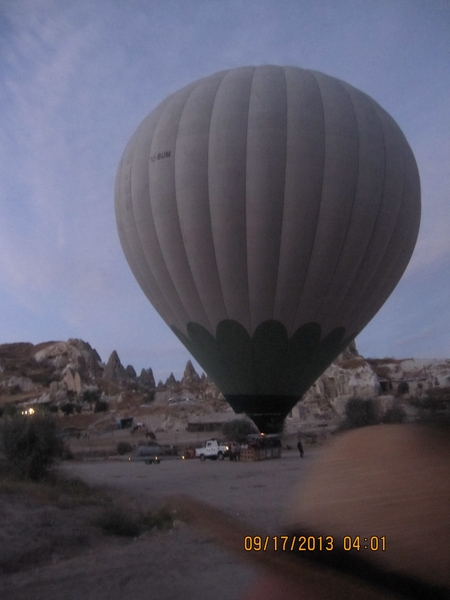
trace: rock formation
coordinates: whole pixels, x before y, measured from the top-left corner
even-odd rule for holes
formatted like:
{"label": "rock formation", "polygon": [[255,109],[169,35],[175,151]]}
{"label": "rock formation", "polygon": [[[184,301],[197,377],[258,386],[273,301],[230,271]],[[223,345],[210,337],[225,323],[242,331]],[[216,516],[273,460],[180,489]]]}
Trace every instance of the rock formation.
{"label": "rock formation", "polygon": [[200,383],[200,378],[190,360],[188,360],[184,372],[183,377],[181,382],[183,386],[187,386]]}
{"label": "rock formation", "polygon": [[137,375],[135,370],[133,366],[131,365],[127,365],[127,366],[125,369],[126,375],[127,373],[128,378],[132,379],[136,379]]}
{"label": "rock formation", "polygon": [[108,360],[105,368],[103,372],[103,379],[118,384],[125,384],[129,379],[128,374],[122,364],[116,351],[114,350],[111,354]]}
{"label": "rock formation", "polygon": [[138,379],[140,385],[144,388],[150,390],[154,390],[156,386],[154,377],[153,372],[151,368],[147,368],[149,369],[142,369],[140,375]]}
{"label": "rock formation", "polygon": [[179,383],[175,378],[172,372],[171,372],[165,384],[166,387],[172,389],[176,387],[179,387]]}
{"label": "rock formation", "polygon": [[[78,339],[71,339],[66,342],[47,342],[36,345],[25,343],[0,345],[0,404],[15,403],[22,405],[37,403],[49,403],[59,407],[68,402],[75,402],[81,411],[94,410],[95,403],[85,400],[90,393],[101,395],[107,381],[114,383],[118,388],[106,401],[116,401],[116,406],[128,406],[129,398],[134,397],[139,405],[154,405],[159,409],[167,407],[170,399],[181,400],[173,404],[202,420],[203,407],[213,407],[217,413],[226,413],[229,409],[221,393],[209,377],[203,373],[199,376],[191,361],[187,362],[181,382],[171,373],[165,383],[159,381],[156,387],[152,368],[143,369],[138,377],[131,364],[124,368],[116,351],[112,352],[105,366],[97,352],[87,343]],[[381,415],[400,403],[410,417],[414,419],[414,404],[411,400],[425,395],[431,391],[450,389],[450,360],[386,359],[366,359],[358,354],[354,341],[321,376],[293,409],[287,420],[287,426],[292,428],[331,427],[339,423],[345,411],[346,404],[350,398],[374,398]]]}

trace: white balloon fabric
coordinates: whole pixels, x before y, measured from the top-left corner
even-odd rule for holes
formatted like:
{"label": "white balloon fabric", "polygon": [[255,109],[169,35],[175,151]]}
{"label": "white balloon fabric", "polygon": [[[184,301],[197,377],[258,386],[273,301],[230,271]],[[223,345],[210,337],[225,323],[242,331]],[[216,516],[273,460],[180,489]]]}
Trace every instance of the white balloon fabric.
{"label": "white balloon fabric", "polygon": [[400,279],[414,250],[420,222],[420,181],[414,156],[398,125],[373,99],[346,83],[321,73],[293,67],[266,66],[239,68],[221,72],[195,82],[168,97],[142,122],[125,149],[116,178],[115,207],[120,241],[131,269],[150,302],[217,384],[236,412],[247,412],[263,431],[278,429],[288,412],[312,383],[379,310]]}

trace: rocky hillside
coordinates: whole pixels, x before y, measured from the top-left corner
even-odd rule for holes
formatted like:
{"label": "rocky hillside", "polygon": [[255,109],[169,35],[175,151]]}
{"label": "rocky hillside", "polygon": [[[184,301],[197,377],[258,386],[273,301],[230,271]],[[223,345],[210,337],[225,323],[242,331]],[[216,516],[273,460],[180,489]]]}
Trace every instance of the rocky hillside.
{"label": "rocky hillside", "polygon": [[[22,343],[0,345],[0,408],[14,405],[24,411],[42,404],[61,417],[72,416],[71,425],[77,427],[115,428],[121,419],[133,417],[135,423],[142,423],[151,429],[159,431],[210,428],[235,416],[216,387],[205,374],[199,375],[189,360],[180,382],[171,373],[166,381],[156,383],[151,368],[143,369],[139,375],[131,365],[124,367],[116,351],[112,352],[106,364],[88,343],[77,339],[70,339],[66,342]],[[384,359],[366,359],[359,354],[353,342],[342,355],[327,369],[293,410],[287,420],[287,428],[292,430],[336,426],[342,419],[347,401],[351,398],[375,398],[380,411],[384,412],[400,403],[408,411],[413,400],[432,390],[450,387],[450,360]]]}

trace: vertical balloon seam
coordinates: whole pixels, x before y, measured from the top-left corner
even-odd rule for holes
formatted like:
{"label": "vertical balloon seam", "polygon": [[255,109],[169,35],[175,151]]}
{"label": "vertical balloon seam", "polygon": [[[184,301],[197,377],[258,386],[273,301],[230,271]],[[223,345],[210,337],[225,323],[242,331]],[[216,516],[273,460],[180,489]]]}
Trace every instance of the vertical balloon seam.
{"label": "vertical balloon seam", "polygon": [[[149,273],[151,278],[151,282],[150,285],[146,285],[145,293],[154,307],[160,315],[163,314],[171,317],[174,321],[179,322],[160,287],[147,258],[137,224],[137,221],[134,208],[132,189],[132,176],[134,161],[134,156],[139,139],[146,133],[142,131],[142,122],[136,132],[136,142],[133,149],[130,167],[130,187],[131,209],[137,235],[137,239]],[[158,299],[158,295],[153,292],[156,287],[163,301],[163,305],[161,305],[161,301]],[[150,197],[150,189],[148,195],[148,201]],[[148,275],[144,278],[148,280]]]}
{"label": "vertical balloon seam", "polygon": [[[207,182],[208,210],[212,244],[214,252],[214,262],[216,266],[217,276],[220,288],[225,313],[227,320],[229,319],[228,310],[225,302],[223,290],[223,283],[221,279],[217,258],[217,250],[215,242],[211,212],[210,189],[210,164],[209,153],[211,134],[211,123],[218,93],[221,86],[222,86],[227,74],[230,71],[226,71],[221,81],[216,90],[210,115],[208,132],[207,153]],[[212,329],[212,330],[215,334],[218,332]],[[216,325],[216,329],[217,331],[217,324]]]}
{"label": "vertical balloon seam", "polygon": [[[192,271],[188,256],[185,249],[185,237],[183,234],[183,228],[181,225],[181,221],[179,213],[179,206],[177,200],[177,191],[175,186],[175,203],[177,211],[180,233],[183,244],[183,249],[190,272],[192,282],[196,292],[198,301],[204,313],[210,329],[209,333],[217,340],[217,326],[215,327],[211,322],[200,297]],[[181,111],[177,126],[177,133],[174,139],[178,139],[178,130],[186,104],[190,95],[202,80],[200,80],[192,89],[190,93],[186,98]],[[219,345],[219,349],[222,359],[223,365],[228,373],[233,384],[235,385],[233,374],[224,358],[222,350]],[[176,170],[176,152],[174,152],[174,174]],[[187,329],[188,322],[183,328],[185,331],[189,338],[189,335]],[[196,323],[191,317],[188,323]],[[175,178],[174,176],[176,187],[176,175]],[[176,141],[175,143],[175,149],[176,147]],[[216,94],[217,96],[217,89]]]}
{"label": "vertical balloon seam", "polygon": [[[378,281],[377,286],[378,289],[383,289],[383,285],[381,281],[385,282],[390,277],[391,269],[389,269],[389,274],[385,274],[380,279],[380,271],[383,272],[383,266],[389,253],[389,249],[396,234],[397,229],[399,226],[400,215],[404,209],[405,199],[405,181],[406,177],[405,158],[405,153],[408,149],[408,145],[402,134],[400,129],[390,116],[394,124],[397,136],[400,132],[402,139],[401,151],[402,159],[402,191],[400,195],[401,199],[399,203],[394,227],[392,228],[391,235],[382,255],[379,259],[376,267],[371,278],[366,284],[359,297],[358,303],[363,302],[366,295],[369,294],[374,281]],[[378,308],[374,308],[378,303],[371,302],[357,320],[358,325],[357,328],[360,332],[382,306],[387,299],[389,295],[381,294],[384,299]],[[354,315],[357,305],[349,317],[350,322],[354,320]],[[396,260],[403,260],[401,250],[397,255]],[[381,107],[375,105],[377,113]],[[383,127],[383,137],[386,144],[384,129]],[[367,315],[372,315],[368,318],[367,319]],[[359,323],[363,323],[362,327]]]}
{"label": "vertical balloon seam", "polygon": [[[379,287],[384,291],[384,295],[387,299],[397,286],[403,274],[407,267],[414,248],[418,233],[415,220],[411,218],[407,228],[407,234],[403,236],[401,247],[397,254],[396,260],[390,266],[389,270],[385,274]],[[371,319],[381,307],[381,305],[378,309],[372,301],[366,309],[365,314],[372,314]],[[410,234],[416,229],[414,244],[410,241]],[[392,277],[392,272],[396,273],[401,270],[400,277]],[[403,187],[402,202],[405,198],[405,184]],[[406,170],[405,168],[404,177],[404,182],[406,178]],[[405,261],[406,253],[409,255]],[[408,250],[410,246],[412,246],[412,250]],[[395,229],[394,231],[393,237],[395,237]]]}
{"label": "vertical balloon seam", "polygon": [[[177,179],[176,175],[177,165],[177,151],[176,153],[179,127],[186,104],[190,96],[200,83],[202,80],[196,82],[195,86],[193,86],[188,95],[184,100],[183,106],[180,112],[178,119],[177,128],[175,136],[174,159],[174,178],[175,204],[179,230],[182,243],[181,246],[182,253],[184,256],[189,269],[189,273],[191,281],[192,287],[196,295],[197,299],[205,318],[205,322],[209,324],[210,329],[213,331],[211,324],[200,297],[193,274],[185,246],[185,237],[183,233],[179,211],[179,206],[177,200],[178,195],[177,190]],[[190,318],[190,322],[194,319]],[[185,312],[188,312],[187,307]],[[177,295],[180,295],[179,291]]]}
{"label": "vertical balloon seam", "polygon": [[[320,218],[320,209],[322,204],[323,194],[323,185],[326,166],[325,157],[323,161],[322,178],[322,182],[319,205],[317,212],[317,218],[314,231],[314,238],[310,248],[308,265],[302,287],[299,297],[297,307],[295,314],[293,329],[297,329],[305,323],[299,323],[299,319],[302,306],[302,301],[310,270],[311,258],[313,254],[316,243],[318,223]],[[325,109],[322,91],[318,82],[315,72],[311,70],[311,73],[316,83],[321,100],[323,123],[323,150],[325,156],[326,138],[327,134],[325,124]]]}
{"label": "vertical balloon seam", "polygon": [[[382,123],[378,111],[375,109],[373,100],[368,96],[367,96],[374,110],[374,114],[379,123],[383,145],[384,168],[383,173],[383,182],[381,188],[381,192],[378,211],[366,246],[366,250],[372,246],[374,236],[377,229],[378,221],[380,220],[383,207],[383,199],[385,195],[385,191],[387,167],[386,162],[387,158],[386,145],[386,141]],[[346,294],[346,298],[359,277],[361,270],[364,270],[364,261],[365,255],[362,255],[361,258],[357,273],[352,281],[349,285]],[[344,297],[337,307],[336,316],[343,313],[345,314],[346,306],[342,306],[346,303]],[[358,306],[360,300],[358,300],[354,306]],[[373,278],[372,277],[367,285],[369,285]]]}
{"label": "vertical balloon seam", "polygon": [[[128,243],[127,237],[125,235],[120,238],[122,246],[127,248],[129,252],[125,252],[125,256],[130,256],[131,262],[127,259],[127,261],[134,275],[135,273],[139,274],[136,278],[141,288],[151,303],[154,304],[154,298],[149,289],[147,283],[147,278],[139,266],[139,262],[136,258],[136,253]],[[119,172],[118,170],[118,180],[120,179],[119,187],[125,186],[129,187],[128,194],[131,202],[129,209],[120,202],[120,210],[123,214],[124,209],[132,212],[131,213],[130,221],[136,227],[133,207],[132,203],[131,182],[131,176],[133,161],[133,156],[136,145],[137,131],[132,139],[124,154],[124,156],[128,149],[130,153],[129,168],[130,172],[129,183],[128,185],[124,179],[124,165],[125,161],[122,159]],[[120,218],[121,224],[123,227],[123,217]],[[155,303],[158,307],[158,302]]]}
{"label": "vertical balloon seam", "polygon": [[[247,277],[249,308],[249,315],[250,319],[249,323],[250,329],[249,334],[252,339],[257,326],[254,316],[252,314],[254,311],[254,304],[252,301],[251,287],[250,283],[252,270],[250,267],[250,258],[252,255],[249,246],[251,236],[249,234],[249,225],[250,219],[248,218],[249,212],[248,208],[249,204],[250,188],[249,184],[250,174],[248,165],[250,161],[246,160],[246,164],[245,179],[246,183],[245,194],[245,220],[246,242]],[[246,150],[246,156],[252,155],[249,149],[249,131],[250,109],[252,105],[252,100],[255,96],[254,89],[254,83],[256,74],[259,73],[265,66],[257,66],[253,73],[250,88],[249,101],[247,109],[247,127]],[[253,352],[253,357],[252,364],[255,365],[255,358]]]}
{"label": "vertical balloon seam", "polygon": [[[175,322],[182,324],[168,301],[160,286],[148,261],[137,225],[137,220],[135,214],[133,202],[133,195],[131,190],[132,184],[132,177],[130,177],[130,196],[132,203],[132,210],[134,223],[137,235],[138,241],[148,269],[153,281],[151,286],[146,285],[143,291],[155,309],[165,321],[172,315],[171,319]],[[147,119],[143,120],[134,134],[137,140],[135,146],[136,149],[138,139],[148,132],[142,132],[142,127]],[[145,200],[149,208],[151,217],[154,223],[153,215],[151,210],[150,195],[150,188]],[[170,101],[170,97],[157,106],[156,110],[160,109],[163,113],[164,107],[168,105]],[[162,308],[157,294],[151,293],[155,287],[161,296],[166,308]],[[133,168],[135,149],[134,150],[130,168]],[[148,166],[146,169],[148,179]],[[160,247],[159,242],[157,247]],[[160,249],[161,256],[162,253]]]}
{"label": "vertical balloon seam", "polygon": [[[247,109],[247,113],[245,121],[246,125],[245,140],[245,146],[246,150],[245,155],[245,182],[244,205],[244,209],[245,223],[244,227],[245,235],[245,270],[247,285],[247,314],[249,330],[249,336],[251,333],[251,325],[252,321],[251,319],[250,296],[250,289],[248,273],[248,251],[246,234],[247,232],[247,213],[246,209],[247,199],[247,159],[248,137],[248,132],[249,116],[251,92],[252,91],[253,83],[257,67],[254,67],[253,70],[250,83],[248,90]],[[252,367],[253,377],[254,379],[253,361],[254,363],[253,348],[252,351]]]}
{"label": "vertical balloon seam", "polygon": [[283,74],[285,98],[285,122],[284,133],[285,141],[284,145],[285,151],[285,163],[284,167],[283,190],[280,196],[282,203],[280,219],[278,250],[278,256],[276,276],[276,281],[271,302],[272,306],[271,311],[271,319],[275,320],[275,305],[277,294],[279,271],[280,271],[281,249],[281,242],[283,231],[283,218],[285,210],[286,180],[287,161],[288,123],[288,109],[287,86],[286,75],[285,68],[281,67],[277,67]]}
{"label": "vertical balloon seam", "polygon": [[[242,319],[242,323],[246,322],[250,325],[250,308],[248,298],[247,252],[245,230],[245,222],[243,228],[244,235],[241,238],[244,253],[238,255],[242,257],[242,262],[244,274],[243,280],[245,283],[243,288],[247,287],[247,299],[244,293],[240,296],[243,302],[245,299],[245,309],[244,311],[247,315],[247,320]],[[255,72],[256,67],[243,67],[236,69],[232,69],[226,72],[219,89],[224,85],[224,93],[232,84],[228,83],[229,78],[233,83],[233,77],[237,71]],[[228,236],[220,235],[215,228],[213,239],[216,257],[221,253],[217,251],[218,237],[220,237],[222,248],[226,245],[226,240]],[[227,289],[225,276],[225,285],[223,281],[225,275],[229,275],[230,271],[225,270],[225,274],[219,267],[218,262],[218,274],[220,283],[223,290]],[[229,305],[230,294],[227,292],[227,298],[224,297],[225,310],[228,318],[230,318],[230,309],[233,313],[233,306]],[[246,148],[248,118],[245,119],[244,110],[241,113],[242,120],[246,123],[245,138],[242,147]],[[246,200],[245,191],[245,179],[243,182],[244,189],[241,198],[241,203],[245,215],[245,204]],[[243,153],[243,171],[245,174],[247,156],[246,149]],[[250,94],[251,80],[248,88],[248,92],[245,96],[248,105]],[[244,95],[241,89],[240,94],[241,100]],[[215,105],[211,116],[211,120],[215,112]],[[219,224],[220,220],[216,217],[215,222]],[[231,230],[228,226],[227,232]],[[210,197],[210,207],[212,205]],[[214,212],[210,210],[210,215]],[[210,179],[207,184],[210,185]]]}
{"label": "vertical balloon seam", "polygon": [[[279,244],[278,255],[277,281],[275,289],[275,294],[273,300],[272,319],[275,320],[275,305],[279,281],[281,254],[281,242],[283,235],[283,229],[285,209],[286,197],[287,162],[288,156],[288,141],[289,119],[289,110],[288,87],[286,72],[286,67],[282,67],[285,85],[285,106],[286,122],[285,155],[286,159],[285,164],[284,187],[283,198],[283,204],[281,220],[281,227]],[[289,341],[290,343],[289,329],[283,324],[286,330],[287,337],[288,341],[281,368],[275,378],[274,394],[280,387],[280,383],[285,375],[287,367],[286,362],[289,352]]]}
{"label": "vertical balloon seam", "polygon": [[[406,173],[404,160],[403,163],[403,181],[401,197],[394,227],[383,255],[378,262],[378,265],[372,278],[365,287],[359,299],[359,303],[362,299],[363,304],[365,296],[370,295],[370,289],[376,279],[377,283],[377,289],[382,290],[387,282],[391,277],[391,272],[394,268],[399,260],[403,261],[402,250],[398,251],[395,262],[391,263],[389,270],[384,272],[382,277],[380,277],[380,271],[383,272],[383,265],[389,252],[389,249],[396,234],[399,223],[400,216],[404,207],[405,197],[404,193]],[[379,307],[375,308],[378,303],[372,302],[366,308],[357,321],[357,323],[364,323],[363,327],[357,327],[360,331],[370,321],[381,308],[388,298],[388,294],[381,294],[384,299]],[[406,235],[401,246],[408,240]],[[397,281],[391,291],[397,286]],[[351,317],[352,318],[355,311],[353,311]],[[404,148],[402,153],[404,158]],[[368,319],[366,315],[370,315]]]}
{"label": "vertical balloon seam", "polygon": [[[183,332],[186,328],[186,324],[191,320],[186,307],[183,303],[179,291],[176,286],[172,275],[168,267],[157,233],[157,229],[155,224],[155,233],[161,258],[161,260],[173,290],[176,296],[176,300],[185,314],[184,322],[177,319],[179,328]],[[169,105],[170,101],[182,91],[189,87],[191,92],[192,92],[203,79],[201,79],[170,95],[168,99],[167,105]],[[153,215],[152,204],[149,196],[149,207],[153,222],[156,223]],[[173,153],[174,167],[173,171],[175,180],[175,163],[176,157],[175,148],[174,146]],[[183,243],[182,231],[180,226],[180,237]],[[176,314],[176,312],[172,308],[172,313]],[[187,256],[185,260],[189,263]],[[176,136],[175,137],[175,146],[176,144]],[[194,288],[196,287],[194,281]],[[160,117],[158,117],[159,122]],[[175,202],[176,204],[176,197]]]}
{"label": "vertical balloon seam", "polygon": [[[250,286],[248,274],[249,272],[249,265],[248,254],[249,256],[247,241],[247,174],[248,162],[246,157],[245,174],[245,201],[246,209],[244,213],[245,215],[246,249],[246,261],[247,283],[248,310],[249,312],[249,323],[250,331],[248,332],[251,338],[253,337],[252,330],[252,324],[250,300]],[[250,106],[251,99],[254,79],[258,67],[256,67],[253,72],[249,90],[249,98],[247,106],[247,117],[246,121],[247,125],[246,134],[246,156],[247,158],[248,146],[248,130]],[[256,377],[255,366],[255,354],[253,344],[251,344],[252,367],[253,389],[256,389],[255,375]]]}
{"label": "vertical balloon seam", "polygon": [[[195,287],[200,304],[209,324],[210,332],[214,334],[217,324],[214,319],[214,316],[209,314],[207,307],[208,302],[205,303],[202,299],[202,291],[201,281],[198,276],[198,269],[195,269],[195,261],[188,251],[189,244],[188,243],[189,234],[186,233],[186,228],[183,221],[181,208],[183,203],[179,201],[179,195],[176,189],[175,199],[180,226],[180,231],[187,262],[192,276],[192,280]],[[217,86],[211,106],[211,112],[209,116],[209,121],[206,145],[206,175],[207,201],[205,204],[204,209],[208,211],[209,223],[209,230],[212,248],[214,255],[215,270],[217,275],[217,280],[220,286],[221,299],[225,315],[226,309],[223,300],[223,292],[218,274],[217,261],[214,245],[210,207],[209,192],[209,179],[208,175],[209,171],[209,147],[212,112],[218,89],[224,78],[226,72],[221,72],[222,76],[220,83]],[[183,116],[190,98],[190,94],[186,99],[180,115],[179,124],[183,121]],[[206,80],[211,81],[209,77],[196,82],[198,83],[192,91],[193,94]],[[175,186],[178,178],[175,175]],[[207,236],[203,234],[204,241]],[[194,243],[200,243],[197,239]],[[207,228],[205,226],[204,234]],[[197,278],[195,275],[197,270]]]}
{"label": "vertical balloon seam", "polygon": [[[398,284],[401,277],[405,271],[412,255],[419,231],[420,223],[420,178],[416,162],[412,151],[408,144],[404,135],[400,128],[396,125],[397,133],[403,141],[403,153],[404,157],[403,166],[403,184],[401,197],[402,199],[399,215],[405,203],[407,207],[409,203],[408,186],[404,184],[407,178],[411,178],[416,175],[419,182],[419,205],[415,207],[418,212],[418,218],[414,217],[409,220],[407,233],[402,236],[402,241],[401,246],[397,253],[397,261],[391,265],[388,273],[383,278],[383,283],[380,284],[380,288],[384,290],[383,294],[386,299],[389,296]],[[374,312],[373,303],[370,303],[364,314],[371,314],[371,318],[376,314],[381,307],[377,308]],[[388,283],[392,276],[392,272],[401,269],[400,277],[394,277],[392,285]],[[392,239],[398,235],[399,225],[398,218],[395,227],[393,230]],[[414,241],[410,241],[411,236],[414,236]]]}
{"label": "vertical balloon seam", "polygon": [[[133,174],[133,169],[134,157],[138,140],[140,135],[140,130],[139,127],[135,134],[135,142],[132,149],[130,159],[129,195],[130,201],[130,206],[128,210],[131,213],[130,218],[137,235],[135,239],[137,248],[144,258],[147,268],[149,268],[148,261],[146,260],[145,253],[143,249],[143,245],[140,238],[133,204],[132,184]],[[142,273],[142,280],[145,286],[144,292],[152,304],[159,312],[161,308],[159,303],[155,297],[153,291],[153,287],[149,281],[148,274],[144,273],[139,265],[140,261],[136,260],[135,253],[131,250],[135,263],[139,272]]]}
{"label": "vertical balloon seam", "polygon": [[[285,160],[283,184],[283,190],[279,198],[275,197],[271,199],[275,203],[282,201],[280,219],[280,224],[278,234],[278,257],[276,275],[276,280],[272,297],[270,300],[271,306],[269,313],[271,315],[270,319],[266,319],[261,323],[252,323],[252,348],[255,377],[260,381],[260,376],[257,376],[258,368],[258,363],[256,360],[255,355],[257,348],[257,331],[261,326],[270,322],[274,324],[281,324],[286,331],[285,325],[275,320],[275,302],[277,294],[279,271],[281,255],[281,243],[283,228],[283,218],[285,202],[286,184],[286,160]],[[274,67],[278,73],[282,73],[284,82],[285,104],[284,137],[285,159],[287,156],[287,137],[288,119],[287,106],[288,102],[287,97],[287,86],[285,69],[282,67]],[[284,369],[283,362],[285,362],[280,360],[277,366],[277,372],[272,375],[274,383],[272,393],[276,393],[279,379],[283,376]],[[255,388],[256,390],[259,382],[255,380]],[[285,356],[287,353],[288,344],[287,343]],[[257,395],[265,395],[261,393]]]}
{"label": "vertical balloon seam", "polygon": [[[368,104],[372,113],[378,121],[380,129],[383,146],[383,180],[380,189],[380,194],[378,200],[378,208],[371,225],[371,232],[367,237],[364,250],[360,255],[358,259],[358,264],[351,280],[346,283],[346,290],[336,307],[334,315],[337,324],[339,319],[344,320],[346,319],[340,315],[345,314],[345,304],[348,306],[349,294],[361,274],[363,270],[364,258],[367,251],[370,248],[374,234],[377,228],[377,222],[379,221],[382,208],[383,192],[385,184],[386,172],[386,158],[385,141],[382,126],[377,113],[374,108],[372,99],[356,90],[360,94],[364,96],[369,100]],[[330,318],[327,320],[325,330],[329,325]],[[360,124],[357,117],[356,121],[359,129]],[[347,89],[348,85],[342,82],[343,86]],[[350,101],[353,104],[350,93],[349,95]],[[355,193],[358,188],[356,179],[356,186]],[[344,326],[348,327],[347,322]],[[341,306],[343,309],[339,310]]]}
{"label": "vertical balloon seam", "polygon": [[[133,195],[131,190],[130,195],[132,202],[133,217],[135,221],[138,238],[147,267],[152,279],[151,287],[153,300],[150,300],[152,304],[159,314],[163,314],[167,316],[171,315],[171,319],[178,321],[160,286],[148,260],[137,224],[137,220],[134,208]],[[147,119],[145,119],[139,126],[136,132],[137,138],[135,149],[138,144],[139,140],[146,132],[142,132],[142,128]],[[160,309],[161,304],[160,300],[155,300],[155,295],[157,299],[158,295],[160,295],[166,308]],[[150,190],[148,188],[148,194],[144,200],[149,202]],[[159,105],[156,110],[162,105],[169,103],[166,101]],[[133,151],[132,170],[134,163],[134,153]],[[152,292],[156,288],[156,295]],[[132,182],[133,178],[131,176],[130,181]],[[148,167],[146,170],[148,175]]]}
{"label": "vertical balloon seam", "polygon": [[[298,69],[295,67],[287,67],[290,69],[294,69],[297,76],[301,77],[301,84],[305,89],[307,86],[306,78],[313,82],[321,98],[321,91],[313,72],[305,69]],[[301,301],[294,308],[291,319],[289,323],[286,320],[287,326],[287,330],[293,334],[295,331],[295,325],[297,322],[299,309],[300,311]],[[323,132],[324,134],[322,147],[324,150],[325,144],[324,110],[323,102],[322,103],[322,118]],[[314,232],[316,232],[320,211],[320,201],[316,211],[316,220],[314,226]],[[308,273],[307,269],[301,285],[301,290],[299,296],[301,299]],[[309,249],[309,258],[306,264],[309,264],[313,250],[315,237],[314,233],[314,239]],[[320,187],[321,193],[323,185],[325,163],[323,159],[322,178],[321,176],[322,184]],[[285,77],[286,75],[286,69],[285,71]]]}
{"label": "vertical balloon seam", "polygon": [[[349,218],[346,225],[346,230],[342,240],[341,246],[339,250],[339,255],[336,262],[334,270],[329,279],[326,290],[320,302],[320,305],[316,306],[316,312],[314,321],[319,322],[318,318],[325,299],[328,295],[330,288],[337,273],[339,272],[341,260],[349,233],[350,227],[355,210],[357,187],[358,189],[358,178],[360,171],[360,152],[361,148],[360,139],[360,124],[359,124],[355,108],[350,95],[348,91],[341,81],[337,80],[338,84],[347,96],[349,104],[352,108],[358,134],[357,143],[357,165],[353,189],[353,196],[352,205]],[[336,327],[340,323],[335,323]]]}
{"label": "vertical balloon seam", "polygon": [[[178,129],[182,113],[187,100],[199,82],[195,82],[184,101],[183,108],[182,108],[176,125],[177,129],[174,137],[175,143],[173,150],[173,152],[174,195],[175,193],[174,203],[176,210],[178,225],[178,230],[180,235],[180,239],[183,243],[180,246],[180,253],[184,256],[185,262],[189,267],[189,272],[192,288],[195,293],[202,311],[205,322],[209,322],[199,297],[197,289],[192,274],[184,246],[184,241],[180,221],[176,199],[177,192],[176,187],[176,142],[178,135]],[[166,265],[166,269],[172,281],[174,289],[181,303],[189,317],[189,321],[193,321],[192,317],[189,313],[188,308],[186,307],[179,289],[174,279],[173,275],[170,274],[170,270],[167,265],[167,261],[164,254],[157,228],[155,228],[159,246],[160,246],[162,256]],[[159,121],[164,113],[163,110],[158,120]],[[185,331],[186,325],[181,329]],[[175,93],[172,97],[179,95]]]}
{"label": "vertical balloon seam", "polygon": [[[225,312],[228,321],[228,311],[224,300],[223,285],[220,275],[217,258],[217,251],[214,239],[211,212],[209,189],[210,180],[209,173],[210,173],[209,166],[209,150],[207,159],[208,161],[207,175],[208,195],[208,206],[211,235],[214,252],[214,259],[223,300]],[[233,371],[229,366],[220,343],[218,334],[219,328],[219,323],[217,323],[215,327],[212,327],[212,331],[213,335],[217,341],[219,352],[224,366],[228,372],[231,381],[237,390],[238,388]],[[226,71],[219,85],[216,90],[210,116],[210,120],[208,132],[208,150],[210,145],[211,125],[212,117],[219,89],[223,84],[227,74],[230,71]]]}
{"label": "vertical balloon seam", "polygon": [[121,213],[123,209],[122,203],[118,201],[119,195],[119,189],[121,188],[123,175],[122,172],[124,162],[123,155],[122,155],[116,177],[115,184],[115,194],[116,198],[115,205],[115,211],[117,228],[119,236],[119,240],[127,262],[129,267],[141,288],[140,280],[143,281],[143,278],[139,268],[127,257],[134,258],[130,247],[129,247],[125,233],[125,227]]}

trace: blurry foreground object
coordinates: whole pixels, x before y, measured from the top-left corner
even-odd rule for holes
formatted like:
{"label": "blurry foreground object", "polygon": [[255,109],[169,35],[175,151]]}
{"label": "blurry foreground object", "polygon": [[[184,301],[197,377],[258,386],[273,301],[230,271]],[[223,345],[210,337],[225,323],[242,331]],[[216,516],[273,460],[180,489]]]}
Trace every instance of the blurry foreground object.
{"label": "blurry foreground object", "polygon": [[420,221],[420,182],[414,155],[398,125],[373,99],[346,83],[321,73],[294,67],[264,66],[238,68],[214,74],[192,83],[168,97],[143,120],[126,147],[118,169],[115,191],[116,222],[124,254],[136,279],[155,309],[219,388],[236,413],[247,413],[263,433],[278,433],[287,414],[320,375],[376,314],[400,280],[415,247]]}
{"label": "blurry foreground object", "polygon": [[[386,425],[368,427],[343,434],[327,446],[316,459],[309,475],[298,488],[289,516],[289,529],[303,535],[313,534],[333,537],[335,547],[344,558],[366,561],[386,573],[393,572],[420,580],[432,586],[446,586],[450,595],[450,431],[447,426]],[[348,552],[342,551],[345,537],[346,546],[354,546]],[[410,597],[436,598],[441,596],[418,595]],[[356,568],[364,570],[364,565]]]}
{"label": "blurry foreground object", "polygon": [[[253,560],[264,570],[265,576],[247,591],[242,600],[381,600],[405,598],[421,600],[446,600],[450,597],[450,430],[445,426],[379,425],[344,433],[327,445],[312,463],[310,472],[302,481],[292,501],[286,530],[270,536],[218,510],[188,498],[177,498],[176,504],[191,523],[215,533],[218,542],[233,550],[245,559]],[[293,536],[310,536],[317,541],[322,535],[324,549],[329,536],[333,539],[333,550],[329,552],[281,551],[282,535],[288,536],[290,545]],[[254,536],[268,540],[267,551],[244,551],[243,540]],[[344,539],[352,541],[351,548],[346,552]],[[274,536],[278,541],[278,551],[274,551]],[[358,551],[356,542],[357,538],[361,543]],[[381,539],[385,538],[385,551]],[[378,546],[372,541],[377,538]]]}

